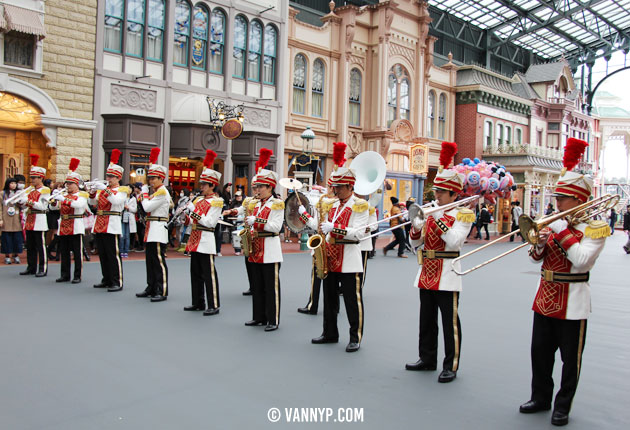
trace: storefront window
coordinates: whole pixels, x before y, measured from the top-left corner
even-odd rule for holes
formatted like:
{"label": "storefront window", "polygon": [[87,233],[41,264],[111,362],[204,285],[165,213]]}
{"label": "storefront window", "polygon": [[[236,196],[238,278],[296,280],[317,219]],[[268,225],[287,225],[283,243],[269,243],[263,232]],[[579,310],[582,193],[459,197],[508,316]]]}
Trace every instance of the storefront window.
{"label": "storefront window", "polygon": [[[130,157],[129,174],[131,184],[138,182],[147,183],[146,175],[148,171],[150,163],[149,162],[149,155],[147,154],[130,153]],[[109,156],[106,158],[109,159]]]}

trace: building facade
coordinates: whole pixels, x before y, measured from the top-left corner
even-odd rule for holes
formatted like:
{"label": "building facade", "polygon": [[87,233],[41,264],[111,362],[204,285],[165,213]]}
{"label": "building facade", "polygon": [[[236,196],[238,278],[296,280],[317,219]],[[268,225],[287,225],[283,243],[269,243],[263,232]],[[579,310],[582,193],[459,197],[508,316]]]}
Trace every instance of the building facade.
{"label": "building facade", "polygon": [[18,174],[28,174],[30,166],[29,153],[40,154],[39,165],[48,169],[48,176],[54,180],[64,180],[71,156],[82,159],[78,172],[89,178],[91,168],[92,132],[96,125],[93,119],[94,57],[96,16],[96,0],[79,0],[71,2],[60,0],[1,0],[0,6],[0,154],[2,165],[1,181]]}
{"label": "building facade", "polygon": [[[126,170],[125,181],[142,181],[148,165],[148,154],[153,147],[161,147],[160,163],[169,166],[169,182],[174,189],[194,188],[202,168],[202,160],[208,148],[218,153],[214,168],[223,174],[222,181],[248,186],[260,148],[271,148],[275,154],[269,167],[274,168],[283,149],[283,102],[285,95],[284,58],[286,43],[286,23],[288,6],[286,0],[253,1],[123,0],[102,0],[98,2],[96,41],[95,115],[99,124],[94,134],[92,159],[96,176],[103,174],[112,150],[117,147],[123,153],[121,161]],[[223,103],[229,106],[242,106],[242,134],[235,138],[227,139],[220,129],[214,129],[208,99],[216,104]]]}

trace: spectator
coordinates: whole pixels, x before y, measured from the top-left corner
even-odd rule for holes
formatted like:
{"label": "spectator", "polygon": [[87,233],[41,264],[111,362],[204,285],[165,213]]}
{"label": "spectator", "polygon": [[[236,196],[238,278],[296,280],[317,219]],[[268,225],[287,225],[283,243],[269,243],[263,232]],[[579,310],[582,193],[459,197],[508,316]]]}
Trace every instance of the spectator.
{"label": "spectator", "polygon": [[[513,232],[519,229],[518,221],[523,212],[522,208],[520,206],[520,201],[514,201],[510,204],[512,205],[511,213],[512,217],[511,230]],[[513,242],[515,235],[510,237],[510,242]],[[523,237],[519,232],[522,242],[526,242]]]}
{"label": "spectator", "polygon": [[485,229],[486,235],[485,241],[490,239],[488,228],[488,226],[491,221],[491,216],[489,212],[485,203],[481,205],[481,211],[479,217],[479,226],[477,232],[477,239],[481,239],[481,229]]}
{"label": "spectator", "polygon": [[[405,254],[405,238],[404,229],[399,227],[400,228],[395,228],[392,232],[394,235],[394,240],[392,241],[383,248],[383,254],[386,255],[388,251],[394,249],[398,244],[398,258],[408,258]],[[392,206],[389,216],[393,216],[402,214],[402,211],[399,205],[399,199],[393,196],[390,199]],[[390,219],[390,227],[400,226],[401,222],[399,215],[398,217]]]}
{"label": "spectator", "polygon": [[[137,230],[135,247],[134,248],[135,252],[144,252],[144,243],[145,223],[146,213],[141,205],[137,205],[136,220],[136,226]],[[137,181],[134,185],[134,194],[137,200],[138,195],[140,195],[143,183]]]}
{"label": "spectator", "polygon": [[135,215],[137,211],[137,201],[134,194],[132,192],[126,200],[121,220],[122,233],[120,239],[120,256],[124,258],[128,257],[130,246],[130,242],[131,234],[136,233],[136,226]]}
{"label": "spectator", "polygon": [[[59,224],[60,212],[59,210],[48,210],[46,214],[48,229],[46,233],[46,240],[48,256],[48,260],[60,261],[60,256],[57,249],[58,239],[57,232]],[[55,190],[64,191],[64,183],[58,182],[51,187],[51,179],[45,179],[43,184],[51,189],[51,195]],[[54,257],[51,252],[56,252]]]}
{"label": "spectator", "polygon": [[626,213],[624,214],[623,221],[623,229],[624,231],[628,237],[628,239],[626,243],[623,247],[626,253],[626,254],[630,254],[630,206],[629,204],[626,208]]}
{"label": "spectator", "polygon": [[17,203],[5,204],[5,201],[16,193],[18,184],[16,178],[10,178],[5,181],[0,202],[1,207],[0,220],[0,236],[2,252],[5,256],[5,264],[20,264],[19,254],[21,254],[23,249],[23,238],[20,212],[22,208]]}
{"label": "spectator", "polygon": [[612,207],[610,214],[609,220],[609,224],[611,229],[611,235],[614,234],[614,227],[617,221],[618,216],[616,210],[613,208]]}
{"label": "spectator", "polygon": [[545,211],[545,215],[547,216],[553,214],[555,210],[553,205],[551,204],[553,203],[549,203],[546,210]]}

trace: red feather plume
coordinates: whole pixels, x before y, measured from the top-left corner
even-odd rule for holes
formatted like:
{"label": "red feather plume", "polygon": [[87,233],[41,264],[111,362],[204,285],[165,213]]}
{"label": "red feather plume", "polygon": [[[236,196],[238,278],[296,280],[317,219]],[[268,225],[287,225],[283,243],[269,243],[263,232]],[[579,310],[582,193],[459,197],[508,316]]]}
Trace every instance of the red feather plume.
{"label": "red feather plume", "polygon": [[453,161],[453,158],[457,152],[457,144],[453,142],[446,142],[442,142],[442,144],[439,159],[440,166],[444,168],[448,168],[449,164]]}
{"label": "red feather plume", "polygon": [[69,170],[73,172],[77,169],[80,163],[80,160],[77,158],[71,158],[69,166]]}
{"label": "red feather plume", "polygon": [[345,162],[346,162],[345,153],[347,145],[343,142],[334,142],[333,145],[333,161],[336,166],[341,167],[342,167]]}
{"label": "red feather plume", "polygon": [[160,148],[155,147],[151,149],[149,160],[151,164],[156,164],[160,153]]}
{"label": "red feather plume", "polygon": [[117,149],[113,149],[110,158],[110,163],[114,164],[118,164],[119,159],[122,153],[121,151]]}
{"label": "red feather plume", "polygon": [[37,166],[38,161],[40,156],[37,154],[30,154],[30,158],[31,166]]}
{"label": "red feather plume", "polygon": [[568,138],[564,151],[563,162],[564,167],[569,171],[573,169],[578,164],[580,159],[583,155],[588,144],[587,142],[574,138]]}
{"label": "red feather plume", "polygon": [[256,170],[257,172],[261,169],[266,167],[270,159],[273,154],[273,151],[269,149],[265,148],[261,148],[260,151],[259,155],[259,159],[256,163]]}
{"label": "red feather plume", "polygon": [[203,163],[206,168],[212,168],[217,155],[215,151],[209,149],[207,150],[206,151],[206,155]]}

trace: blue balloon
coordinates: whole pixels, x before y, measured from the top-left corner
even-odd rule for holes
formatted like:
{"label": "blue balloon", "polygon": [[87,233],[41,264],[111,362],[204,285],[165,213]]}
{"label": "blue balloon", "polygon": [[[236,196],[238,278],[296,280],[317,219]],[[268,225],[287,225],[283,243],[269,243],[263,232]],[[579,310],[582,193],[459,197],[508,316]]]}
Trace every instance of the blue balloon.
{"label": "blue balloon", "polygon": [[464,165],[470,165],[471,163],[471,162],[470,158],[465,158],[461,160]]}
{"label": "blue balloon", "polygon": [[473,160],[475,164],[479,164],[480,163],[480,159],[478,158],[474,158]]}

